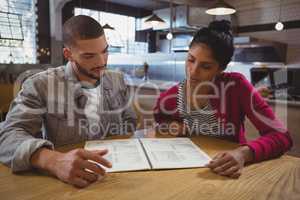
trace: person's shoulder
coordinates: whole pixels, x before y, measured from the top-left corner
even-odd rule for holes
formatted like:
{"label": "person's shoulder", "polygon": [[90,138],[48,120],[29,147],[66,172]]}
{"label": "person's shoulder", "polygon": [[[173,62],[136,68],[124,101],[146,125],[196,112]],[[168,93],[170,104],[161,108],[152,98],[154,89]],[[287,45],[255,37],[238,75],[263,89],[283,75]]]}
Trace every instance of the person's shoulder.
{"label": "person's shoulder", "polygon": [[111,78],[123,78],[124,75],[123,72],[118,71],[109,69],[106,69],[105,71],[105,75]]}
{"label": "person's shoulder", "polygon": [[219,78],[219,79],[221,82],[230,83],[234,83],[234,85],[238,85],[236,86],[243,84],[243,85],[246,84],[250,84],[246,77],[242,74],[238,72],[223,72]]}
{"label": "person's shoulder", "polygon": [[157,100],[157,104],[164,107],[164,109],[168,110],[172,110],[176,109],[177,103],[177,96],[179,88],[179,84],[177,84],[173,86],[165,91],[161,93],[159,99]]}
{"label": "person's shoulder", "polygon": [[28,77],[26,78],[30,81],[36,82],[37,81],[45,81],[50,79],[48,78],[55,77],[62,77],[64,76],[64,72],[65,70],[63,66],[58,66],[60,67],[50,67],[44,70],[39,70],[35,73]]}
{"label": "person's shoulder", "polygon": [[225,80],[226,84],[230,84],[230,85],[234,92],[243,92],[247,90],[253,90],[254,86],[252,84],[243,74],[236,72],[225,72],[227,73],[223,73],[223,80]]}
{"label": "person's shoulder", "polygon": [[111,70],[105,70],[105,74],[106,78],[107,78],[113,81],[118,81],[124,79],[124,74],[122,72]]}
{"label": "person's shoulder", "polygon": [[102,83],[104,87],[114,89],[126,89],[126,85],[124,77],[124,74],[121,72],[110,70],[105,70],[103,77],[103,81]]}
{"label": "person's shoulder", "polygon": [[177,93],[179,88],[179,84],[177,84],[173,86],[167,90],[165,91],[168,93],[172,94]]}
{"label": "person's shoulder", "polygon": [[225,80],[230,80],[228,81],[233,80],[239,81],[243,80],[247,80],[245,76],[242,74],[238,72],[223,72],[221,76],[222,79]]}
{"label": "person's shoulder", "polygon": [[35,70],[31,71],[32,72],[27,74],[29,75],[23,77],[20,81],[22,87],[33,87],[37,89],[46,90],[49,83],[49,82],[53,82],[54,83],[60,79],[64,79],[64,70],[63,66],[61,66],[59,67],[51,68]]}
{"label": "person's shoulder", "polygon": [[178,93],[179,85],[180,84],[177,84],[173,86],[161,93],[161,96],[166,96],[173,95]]}

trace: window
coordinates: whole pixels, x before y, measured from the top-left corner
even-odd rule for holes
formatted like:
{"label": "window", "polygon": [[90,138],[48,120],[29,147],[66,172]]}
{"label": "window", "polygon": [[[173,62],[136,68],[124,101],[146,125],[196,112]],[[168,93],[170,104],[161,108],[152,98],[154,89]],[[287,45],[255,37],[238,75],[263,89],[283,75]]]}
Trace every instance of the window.
{"label": "window", "polygon": [[135,36],[136,18],[128,16],[99,11],[87,9],[79,8],[75,8],[75,15],[85,15],[93,17],[96,20],[103,26],[106,24],[108,24],[113,27],[115,31],[106,30],[105,32],[109,45],[111,45],[110,52],[133,53],[147,53],[148,49],[147,43],[135,42]]}
{"label": "window", "polygon": [[0,0],[0,63],[36,63],[36,25],[35,4],[35,0]]}

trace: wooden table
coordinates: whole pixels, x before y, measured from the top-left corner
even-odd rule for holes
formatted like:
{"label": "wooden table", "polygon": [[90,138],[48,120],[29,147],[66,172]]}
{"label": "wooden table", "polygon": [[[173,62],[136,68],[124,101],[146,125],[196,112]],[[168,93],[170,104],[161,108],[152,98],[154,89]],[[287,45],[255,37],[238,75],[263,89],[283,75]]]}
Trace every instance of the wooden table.
{"label": "wooden table", "polygon": [[[287,156],[283,156],[280,158],[248,166],[243,169],[243,173],[239,179],[232,179],[214,174],[207,168],[171,170],[149,171],[114,173],[107,174],[104,180],[99,181],[84,189],[79,189],[60,181],[55,178],[33,172],[29,172],[19,175],[12,174],[8,168],[0,164],[0,199],[5,200],[28,199],[44,200],[53,199],[104,199],[108,200],[113,199],[126,199],[130,200],[139,199],[143,200],[150,199],[157,200],[162,199],[179,200],[194,199],[201,200],[199,199],[219,200],[223,199],[230,200],[245,199],[296,200],[300,200],[300,159],[295,157]],[[220,151],[233,149],[238,145],[223,140],[202,136],[192,138],[192,140],[211,156]],[[82,144],[61,148],[62,151],[72,148],[83,146]]]}
{"label": "wooden table", "polygon": [[14,98],[15,93],[14,95],[15,90],[17,91],[19,87],[18,85],[14,86],[14,84],[8,84],[0,83],[0,116],[1,114],[0,119],[1,121],[1,118],[4,119],[4,113],[7,113],[9,109],[10,104]]}

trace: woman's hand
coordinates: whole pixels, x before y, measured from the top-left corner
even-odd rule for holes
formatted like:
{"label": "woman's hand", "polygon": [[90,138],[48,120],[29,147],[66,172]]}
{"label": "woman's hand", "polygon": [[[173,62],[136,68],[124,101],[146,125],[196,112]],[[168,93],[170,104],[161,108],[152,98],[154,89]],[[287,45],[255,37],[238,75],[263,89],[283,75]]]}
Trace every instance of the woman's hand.
{"label": "woman's hand", "polygon": [[227,176],[233,178],[237,178],[241,175],[242,167],[243,169],[245,163],[250,162],[253,160],[253,153],[249,147],[247,146],[242,146],[238,148],[231,151],[223,152],[216,155],[210,162],[207,166],[208,167],[214,172],[218,174],[223,176]]}

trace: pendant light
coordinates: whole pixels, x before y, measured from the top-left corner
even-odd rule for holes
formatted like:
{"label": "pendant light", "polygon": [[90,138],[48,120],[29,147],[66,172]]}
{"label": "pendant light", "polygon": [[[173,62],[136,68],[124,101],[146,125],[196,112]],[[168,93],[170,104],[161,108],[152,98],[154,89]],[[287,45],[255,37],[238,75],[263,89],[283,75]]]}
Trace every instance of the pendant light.
{"label": "pendant light", "polygon": [[[102,27],[104,31],[107,41],[111,49],[111,47],[121,48],[125,46],[124,45],[120,34],[117,30],[117,29],[112,26],[108,23],[105,23]],[[105,12],[107,13],[109,12],[108,7],[108,3],[106,3],[110,0],[106,0],[105,3]]]}
{"label": "pendant light", "polygon": [[150,17],[145,20],[145,23],[151,25],[153,27],[155,27],[159,25],[159,24],[163,24],[166,23],[166,22],[154,13],[150,16]]}
{"label": "pendant light", "polygon": [[150,23],[152,27],[158,26],[159,24],[164,23],[166,22],[155,14],[152,14],[149,18],[145,20],[146,21],[144,22],[149,24]]}
{"label": "pendant light", "polygon": [[168,40],[172,40],[173,38],[173,32],[172,34],[173,30],[172,31],[173,27],[173,7],[172,0],[170,0],[170,26],[168,34],[167,33],[166,37]]}
{"label": "pendant light", "polygon": [[227,3],[223,0],[217,0],[217,2],[211,7],[206,10],[206,13],[210,15],[228,15],[233,14],[237,11],[236,10],[234,7]]}
{"label": "pendant light", "polygon": [[[114,30],[116,29],[107,23],[105,25],[104,24],[102,28],[105,30],[106,29],[112,30]],[[108,12],[108,8],[107,1],[105,1],[105,12]]]}
{"label": "pendant light", "polygon": [[166,37],[168,40],[172,40],[173,39],[173,35],[172,32],[168,32],[166,36]]}
{"label": "pendant light", "polygon": [[102,28],[105,29],[115,30],[115,28],[111,26],[107,23],[105,25],[104,24]]}
{"label": "pendant light", "polygon": [[281,21],[281,9],[282,11],[281,4],[281,0],[280,1],[280,5],[279,10],[280,8],[279,15],[279,19],[277,23],[275,25],[275,30],[280,31],[282,31],[284,29],[284,25]]}

